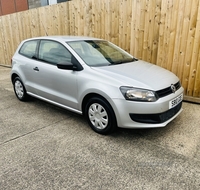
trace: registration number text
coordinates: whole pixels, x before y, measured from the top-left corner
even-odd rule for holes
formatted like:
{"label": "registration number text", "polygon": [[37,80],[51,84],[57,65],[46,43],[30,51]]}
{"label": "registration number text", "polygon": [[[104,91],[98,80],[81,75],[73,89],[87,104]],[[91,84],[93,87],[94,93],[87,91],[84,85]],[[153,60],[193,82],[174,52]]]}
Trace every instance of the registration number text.
{"label": "registration number text", "polygon": [[183,94],[180,95],[169,102],[169,109],[170,109],[178,105],[183,99]]}

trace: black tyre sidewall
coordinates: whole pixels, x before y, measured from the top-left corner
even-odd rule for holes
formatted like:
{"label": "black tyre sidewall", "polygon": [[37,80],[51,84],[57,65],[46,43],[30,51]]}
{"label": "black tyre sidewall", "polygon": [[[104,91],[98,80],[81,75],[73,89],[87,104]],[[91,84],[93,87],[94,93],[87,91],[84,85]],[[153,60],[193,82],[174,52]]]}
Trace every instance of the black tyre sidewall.
{"label": "black tyre sidewall", "polygon": [[[13,86],[16,97],[21,101],[23,101],[27,100],[27,95],[26,90],[23,83],[19,77],[16,77],[13,82]],[[21,98],[19,97],[18,96],[15,89],[15,85],[16,81],[18,81],[22,84],[24,92],[23,96]]]}
{"label": "black tyre sidewall", "polygon": [[[98,97],[94,97],[90,99],[86,105],[85,111],[85,115],[90,126],[94,131],[100,134],[104,134],[104,135],[112,133],[115,130],[116,126],[116,120],[114,112],[112,108],[108,102],[102,98]],[[97,103],[101,105],[106,111],[108,115],[108,124],[106,128],[104,129],[99,129],[94,126],[93,125],[90,120],[89,117],[89,116],[88,112],[89,108],[93,103]]]}

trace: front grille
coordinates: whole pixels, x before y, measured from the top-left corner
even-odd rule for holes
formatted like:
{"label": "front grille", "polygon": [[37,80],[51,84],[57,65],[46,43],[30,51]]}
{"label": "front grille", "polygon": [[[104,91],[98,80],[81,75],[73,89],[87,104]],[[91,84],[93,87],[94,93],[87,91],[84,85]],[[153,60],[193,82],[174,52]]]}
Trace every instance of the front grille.
{"label": "front grille", "polygon": [[[157,91],[156,92],[157,96],[159,97],[157,98],[161,98],[168,95],[173,93],[171,87],[172,86],[168,87],[164,89]],[[181,86],[180,82],[178,82],[175,84],[174,85],[176,88],[177,91]]]}
{"label": "front grille", "polygon": [[175,107],[165,112],[157,114],[130,114],[130,116],[133,121],[142,123],[157,124],[162,123],[168,120],[178,113],[180,110],[182,106],[182,102]]}

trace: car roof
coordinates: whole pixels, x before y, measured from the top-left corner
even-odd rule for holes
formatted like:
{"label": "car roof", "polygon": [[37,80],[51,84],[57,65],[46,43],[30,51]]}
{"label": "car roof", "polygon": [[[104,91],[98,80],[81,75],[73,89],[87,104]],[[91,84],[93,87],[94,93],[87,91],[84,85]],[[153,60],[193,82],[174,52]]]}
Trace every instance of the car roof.
{"label": "car roof", "polygon": [[24,40],[26,41],[40,39],[40,40],[43,39],[50,40],[54,40],[64,42],[74,41],[87,40],[100,40],[102,39],[92,37],[84,36],[67,36],[58,35],[54,36],[46,36],[31,38]]}

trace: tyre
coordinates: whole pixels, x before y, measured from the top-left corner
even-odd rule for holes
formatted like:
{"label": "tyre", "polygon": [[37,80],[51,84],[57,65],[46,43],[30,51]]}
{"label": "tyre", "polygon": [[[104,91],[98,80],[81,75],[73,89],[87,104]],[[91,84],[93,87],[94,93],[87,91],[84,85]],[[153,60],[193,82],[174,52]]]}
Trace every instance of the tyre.
{"label": "tyre", "polygon": [[13,86],[15,94],[20,101],[24,101],[27,100],[28,96],[26,92],[26,90],[20,78],[18,77],[16,77],[13,82]]}
{"label": "tyre", "polygon": [[115,115],[112,108],[107,101],[102,98],[98,97],[94,97],[90,99],[86,105],[85,114],[89,124],[92,129],[96,132],[100,134],[108,134],[114,131],[116,127],[116,120]]}

